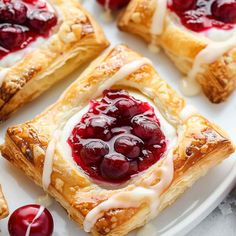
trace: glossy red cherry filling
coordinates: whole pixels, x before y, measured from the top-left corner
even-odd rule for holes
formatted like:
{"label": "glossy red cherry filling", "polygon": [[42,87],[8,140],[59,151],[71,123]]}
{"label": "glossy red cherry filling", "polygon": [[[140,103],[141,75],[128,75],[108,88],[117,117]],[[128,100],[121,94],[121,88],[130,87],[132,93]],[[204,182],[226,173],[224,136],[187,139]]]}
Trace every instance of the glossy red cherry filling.
{"label": "glossy red cherry filling", "polygon": [[53,26],[57,25],[57,18],[54,12],[50,11],[45,1],[43,0],[0,0],[0,59],[12,52],[17,51],[26,47],[32,42],[36,40],[38,36],[44,37],[48,37]]}
{"label": "glossy red cherry filling", "polygon": [[51,236],[53,232],[54,225],[52,216],[48,210],[45,207],[41,213],[40,210],[40,205],[32,204],[31,205],[27,205],[19,208],[14,211],[10,217],[8,223],[8,229],[10,236],[25,236],[28,229],[29,236]]}
{"label": "glossy red cherry filling", "polygon": [[118,10],[126,6],[126,4],[127,6],[130,0],[97,0],[98,3],[105,7],[107,7],[112,10]]}
{"label": "glossy red cherry filling", "polygon": [[154,112],[153,107],[149,103],[140,101],[129,95],[129,93],[123,90],[106,90],[103,94],[103,98],[99,101],[91,101],[89,111],[82,116],[81,120],[73,130],[71,136],[67,139],[72,150],[72,154],[75,161],[88,175],[96,180],[114,183],[120,183],[131,178],[129,177],[148,168],[159,160],[163,155],[166,149],[166,139],[161,129],[160,123]]}
{"label": "glossy red cherry filling", "polygon": [[182,23],[185,27],[189,29],[197,32],[201,32],[209,29],[214,27],[219,29],[228,30],[233,28],[236,21],[236,0],[177,0],[172,0],[168,5],[169,9],[174,12],[178,15]]}

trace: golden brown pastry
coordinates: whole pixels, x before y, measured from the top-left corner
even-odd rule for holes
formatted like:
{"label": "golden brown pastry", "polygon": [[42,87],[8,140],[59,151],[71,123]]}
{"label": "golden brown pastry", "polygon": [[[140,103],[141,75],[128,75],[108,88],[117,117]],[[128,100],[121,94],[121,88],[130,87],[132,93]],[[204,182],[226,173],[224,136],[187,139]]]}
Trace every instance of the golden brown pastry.
{"label": "golden brown pastry", "polygon": [[[202,116],[189,106],[185,102],[166,82],[161,79],[149,60],[145,58],[123,45],[119,45],[105,53],[93,62],[84,72],[65,92],[58,101],[34,119],[26,123],[8,128],[3,146],[1,151],[4,158],[20,169],[37,184],[41,186],[57,200],[67,211],[70,217],[82,226],[86,232],[90,232],[94,235],[125,235],[156,217],[161,210],[170,205],[189,187],[199,178],[207,173],[209,169],[218,164],[234,152],[234,146],[225,132]],[[91,102],[88,108],[90,99],[97,99]],[[128,141],[123,143],[124,136]]]}
{"label": "golden brown pastry", "polygon": [[225,13],[226,7],[230,11],[235,11],[235,2],[225,2],[220,5],[220,1],[207,1],[193,0],[189,1],[169,0],[132,0],[127,8],[121,15],[118,24],[120,29],[137,35],[141,37],[150,44],[150,48],[155,50],[155,46],[159,46],[163,48],[166,53],[175,64],[180,71],[187,75],[187,80],[183,80],[183,88],[187,95],[194,95],[198,93],[198,85],[195,81],[199,83],[202,89],[211,102],[218,103],[225,101],[235,88],[236,84],[236,72],[235,68],[236,58],[235,41],[236,37],[235,30],[235,25],[236,19],[229,17],[230,13]]}
{"label": "golden brown pastry", "polygon": [[[31,28],[24,25],[24,23],[14,30],[18,30],[17,40],[13,41],[14,47],[2,39],[1,29],[2,25],[0,27],[0,117],[0,121],[7,119],[10,114],[24,104],[32,100],[58,81],[60,80],[77,68],[83,63],[92,59],[108,46],[108,43],[101,28],[83,7],[79,4],[77,0],[52,0],[47,8],[41,10],[45,11],[42,17],[33,12],[31,14],[29,10],[32,6],[28,8],[28,12]],[[19,40],[27,39],[32,41],[32,37],[27,36],[27,32],[33,33],[37,40],[34,41],[25,48],[21,50],[16,49]],[[9,55],[2,51],[1,43],[8,49]],[[45,22],[38,22],[45,18],[47,19],[47,26],[44,25]],[[20,3],[28,6],[31,2],[22,2],[19,0]],[[21,28],[29,30],[25,33],[21,31]],[[7,35],[12,43],[13,38]],[[54,23],[54,27],[49,27]],[[45,36],[45,32],[50,35]],[[20,60],[15,62],[15,58]],[[42,0],[40,4],[45,1]],[[5,30],[12,30],[8,28]]]}
{"label": "golden brown pastry", "polygon": [[0,188],[0,219],[6,218],[5,217],[8,215],[9,211],[8,213],[8,208],[4,195],[3,196],[1,185]]}

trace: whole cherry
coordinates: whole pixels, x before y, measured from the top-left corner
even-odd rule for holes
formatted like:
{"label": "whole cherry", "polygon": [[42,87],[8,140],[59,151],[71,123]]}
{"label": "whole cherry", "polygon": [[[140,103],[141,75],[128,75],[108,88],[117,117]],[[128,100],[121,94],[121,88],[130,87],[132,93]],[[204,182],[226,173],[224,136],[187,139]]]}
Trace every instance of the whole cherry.
{"label": "whole cherry", "polygon": [[26,21],[27,15],[27,6],[19,1],[13,2],[6,2],[2,1],[1,3],[0,1],[0,22],[7,23],[13,23],[22,24]]}
{"label": "whole cherry", "polygon": [[173,0],[173,6],[176,10],[183,11],[190,10],[194,5],[196,1],[194,0],[184,0],[186,1],[180,0]]}
{"label": "whole cherry", "polygon": [[23,206],[15,210],[10,217],[8,223],[8,229],[10,236],[51,236],[53,232],[54,225],[52,216],[51,214],[47,209],[42,206],[36,204],[33,204],[29,205]]}
{"label": "whole cherry", "polygon": [[228,0],[223,1],[221,0],[217,0],[212,4],[211,11],[212,9],[212,14],[219,20],[226,23],[236,23],[236,1]]}
{"label": "whole cherry", "polygon": [[29,30],[27,27],[18,25],[8,24],[0,24],[0,45],[5,48],[9,50],[16,48],[20,48],[23,43],[24,42],[26,37],[25,33]]}
{"label": "whole cherry", "polygon": [[123,155],[116,153],[114,154],[106,155],[103,160],[100,167],[101,169],[102,177],[114,180],[121,180],[125,178],[128,174],[129,170],[129,163]]}

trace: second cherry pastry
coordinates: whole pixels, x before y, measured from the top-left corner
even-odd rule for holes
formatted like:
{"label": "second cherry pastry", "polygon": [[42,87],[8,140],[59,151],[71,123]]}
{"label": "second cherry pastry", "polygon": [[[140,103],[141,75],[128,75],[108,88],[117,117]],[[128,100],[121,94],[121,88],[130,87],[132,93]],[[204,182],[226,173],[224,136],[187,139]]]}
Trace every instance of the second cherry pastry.
{"label": "second cherry pastry", "polygon": [[225,101],[235,89],[236,85],[236,24],[236,1],[228,0],[213,0],[209,1],[193,0],[132,0],[125,11],[121,15],[118,25],[120,29],[137,35],[141,37],[150,44],[150,49],[156,50],[156,47],[162,47],[166,53],[184,75],[182,82],[182,91],[187,95],[195,95],[200,92],[200,87],[212,103],[219,103]]}
{"label": "second cherry pastry", "polygon": [[21,106],[35,98],[50,87],[86,62],[98,55],[104,49],[109,45],[101,28],[87,12],[82,7],[77,0],[54,0],[50,1],[44,0],[0,0],[0,122],[6,119]]}
{"label": "second cherry pastry", "polygon": [[7,131],[4,144],[1,151],[3,157],[18,168],[50,194],[66,209],[70,217],[83,227],[86,232],[90,232],[94,235],[105,235],[122,236],[143,225],[158,215],[160,211],[172,204],[183,192],[210,169],[228,157],[234,152],[234,147],[230,139],[224,131],[201,115],[184,101],[167,83],[160,78],[149,59],[145,58],[123,45],[119,45],[109,50],[92,63],[83,73],[65,92],[56,103],[34,119],[23,124],[10,127]]}

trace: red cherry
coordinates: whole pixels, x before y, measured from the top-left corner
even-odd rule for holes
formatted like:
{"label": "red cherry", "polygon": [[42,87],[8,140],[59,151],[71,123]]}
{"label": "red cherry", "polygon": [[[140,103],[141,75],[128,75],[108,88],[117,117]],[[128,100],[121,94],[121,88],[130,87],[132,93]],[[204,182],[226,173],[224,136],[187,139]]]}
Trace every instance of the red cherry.
{"label": "red cherry", "polygon": [[109,118],[105,116],[95,116],[93,117],[88,119],[87,122],[86,133],[87,131],[87,136],[91,138],[99,138],[103,140],[109,140],[111,137],[111,133],[110,128],[111,130],[112,119]]}
{"label": "red cherry", "polygon": [[225,1],[220,0],[220,1],[218,0],[213,3],[211,8],[212,12],[213,15],[219,20],[226,23],[236,23],[236,1],[228,0],[223,0]]}
{"label": "red cherry", "polygon": [[103,160],[100,167],[101,169],[102,176],[107,179],[116,180],[121,180],[127,176],[128,175],[129,167],[129,163],[123,155],[116,153],[114,154],[106,155]]}
{"label": "red cherry", "polygon": [[147,151],[143,152],[145,153],[143,157],[141,159],[140,157],[139,164],[139,171],[143,171],[145,170],[155,163],[157,160],[153,154],[151,153],[153,152]]}
{"label": "red cherry", "polygon": [[22,3],[18,1],[14,2],[1,2],[0,5],[0,22],[9,23],[23,24],[26,20],[27,14],[27,7]]}
{"label": "red cherry", "polygon": [[139,116],[135,116],[132,120],[133,133],[137,136],[144,140],[148,141],[149,144],[156,144],[160,143],[163,138],[163,134],[158,123],[142,115],[137,115]]}
{"label": "red cherry", "polygon": [[143,143],[142,140],[141,140],[134,136],[130,135],[130,136],[125,135],[120,137],[115,141],[115,142],[114,146],[116,151],[124,155],[129,158],[135,158],[139,157]]}
{"label": "red cherry", "polygon": [[126,6],[131,1],[129,0],[97,0],[98,3],[105,7],[106,5],[107,4],[110,9],[113,10],[118,10]]}
{"label": "red cherry", "polygon": [[40,205],[32,204],[31,205],[27,205],[19,208],[14,211],[10,217],[8,223],[8,229],[10,236],[25,236],[28,228],[30,228],[30,231],[29,236],[51,236],[53,232],[54,225],[52,216],[49,211],[45,208],[44,208],[42,213],[41,213],[36,220],[36,216],[42,208],[40,208]]}
{"label": "red cherry", "polygon": [[102,157],[104,157],[109,152],[109,148],[107,144],[101,141],[91,141],[82,147],[80,154],[81,158],[84,162],[87,165],[91,165],[96,163],[100,161]]}
{"label": "red cherry", "polygon": [[173,6],[176,10],[183,11],[190,10],[194,5],[196,1],[194,0],[173,0]]}
{"label": "red cherry", "polygon": [[20,48],[23,43],[24,43],[26,38],[26,34],[25,34],[29,29],[26,27],[18,25],[6,24],[1,24],[0,27],[0,45],[5,48],[10,50],[16,48]]}
{"label": "red cherry", "polygon": [[56,15],[52,12],[50,12],[46,10],[34,10],[29,16],[29,23],[31,27],[41,34],[45,34],[44,33],[49,31],[49,29],[56,25],[57,21],[57,19]]}

